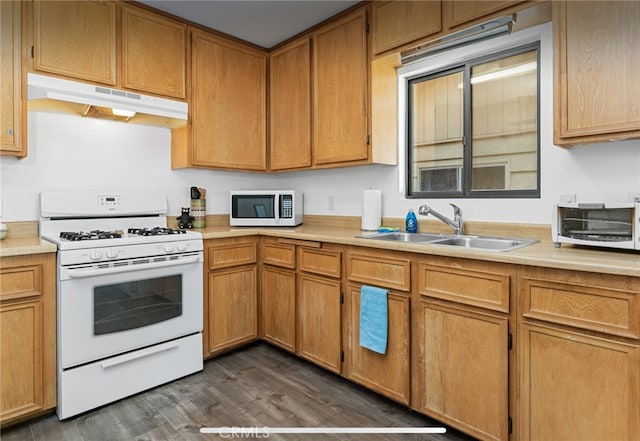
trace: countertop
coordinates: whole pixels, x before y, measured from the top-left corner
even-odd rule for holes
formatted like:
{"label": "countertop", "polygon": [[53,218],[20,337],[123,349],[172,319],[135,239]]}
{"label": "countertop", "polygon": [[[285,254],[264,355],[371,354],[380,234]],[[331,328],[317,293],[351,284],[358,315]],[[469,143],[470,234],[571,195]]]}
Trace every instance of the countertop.
{"label": "countertop", "polygon": [[18,237],[14,238],[8,237],[0,241],[0,257],[8,257],[12,256],[36,254],[49,253],[54,253],[58,250],[56,245],[37,236],[31,236],[27,237]]}
{"label": "countertop", "polygon": [[361,230],[352,228],[324,227],[302,225],[294,228],[259,228],[216,226],[199,230],[205,239],[258,235],[325,242],[423,254],[462,258],[563,269],[633,276],[640,276],[640,252],[620,251],[612,251],[596,248],[588,248],[565,245],[557,249],[551,241],[543,241],[511,251],[503,252],[459,248],[452,246],[419,244],[379,241],[356,237],[363,234]]}
{"label": "countertop", "polygon": [[[467,249],[450,246],[389,242],[361,238],[356,237],[364,233],[358,228],[332,227],[302,225],[298,227],[286,228],[267,228],[212,226],[197,231],[202,233],[204,239],[215,239],[256,235],[324,242],[422,254],[471,259],[563,269],[632,276],[640,277],[640,252],[620,251],[611,251],[603,249],[578,247],[565,245],[557,249],[551,241],[542,241],[522,248],[507,252],[502,252]],[[56,245],[34,236],[30,237],[8,238],[0,241],[0,257],[56,252]]]}

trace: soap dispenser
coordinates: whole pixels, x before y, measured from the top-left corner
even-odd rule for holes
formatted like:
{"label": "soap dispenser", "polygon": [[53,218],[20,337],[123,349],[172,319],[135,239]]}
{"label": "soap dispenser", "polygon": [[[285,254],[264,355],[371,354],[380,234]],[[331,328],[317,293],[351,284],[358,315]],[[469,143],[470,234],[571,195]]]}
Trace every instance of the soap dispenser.
{"label": "soap dispenser", "polygon": [[409,233],[416,233],[418,229],[418,225],[416,216],[413,210],[409,208],[409,212],[407,213],[406,220],[406,232]]}

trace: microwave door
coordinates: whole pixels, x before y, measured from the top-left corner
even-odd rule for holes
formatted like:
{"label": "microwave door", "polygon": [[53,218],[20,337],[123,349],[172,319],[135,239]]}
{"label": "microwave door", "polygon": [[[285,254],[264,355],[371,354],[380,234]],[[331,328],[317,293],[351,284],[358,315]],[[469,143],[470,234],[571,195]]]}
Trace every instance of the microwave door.
{"label": "microwave door", "polygon": [[275,219],[275,215],[277,212],[277,199],[272,195],[235,195],[233,201],[233,205],[232,209],[234,218],[239,219]]}
{"label": "microwave door", "polygon": [[274,226],[277,222],[277,196],[273,194],[265,194],[253,193],[251,194],[233,194],[231,200],[231,215],[230,224],[236,226]]}

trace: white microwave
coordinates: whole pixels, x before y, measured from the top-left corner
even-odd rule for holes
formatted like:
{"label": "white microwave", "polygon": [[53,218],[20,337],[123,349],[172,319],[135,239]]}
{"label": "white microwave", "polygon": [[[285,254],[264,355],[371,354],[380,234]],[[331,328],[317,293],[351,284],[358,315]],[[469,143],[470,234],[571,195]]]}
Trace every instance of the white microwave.
{"label": "white microwave", "polygon": [[640,201],[625,203],[560,203],[555,206],[552,225],[552,239],[558,247],[563,243],[591,246],[636,250],[640,250]]}
{"label": "white microwave", "polygon": [[231,226],[297,226],[303,222],[303,196],[301,192],[293,190],[263,190],[245,191],[231,191],[230,195],[229,220]]}

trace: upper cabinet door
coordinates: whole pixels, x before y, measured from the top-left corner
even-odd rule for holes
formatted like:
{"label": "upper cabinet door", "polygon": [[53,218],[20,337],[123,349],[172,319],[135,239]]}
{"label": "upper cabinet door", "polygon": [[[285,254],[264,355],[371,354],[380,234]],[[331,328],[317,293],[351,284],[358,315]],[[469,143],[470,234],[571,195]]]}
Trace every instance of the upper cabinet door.
{"label": "upper cabinet door", "polygon": [[34,57],[34,69],[111,85],[116,85],[116,4],[111,2],[91,1],[36,1],[34,11]]}
{"label": "upper cabinet door", "polygon": [[21,12],[22,2],[10,1],[1,1],[0,6],[0,50],[2,62],[0,66],[0,155],[26,156],[26,147],[23,117],[25,113],[22,104],[23,87],[22,82],[21,57]]}
{"label": "upper cabinet door", "polygon": [[558,145],[570,145],[591,142],[640,137],[640,58],[637,53],[640,43],[640,2],[635,1],[579,2],[553,2],[553,16],[555,47],[555,101],[554,142]]}
{"label": "upper cabinet door", "polygon": [[368,132],[368,63],[366,21],[366,9],[362,8],[318,30],[313,34],[314,52],[314,138],[313,148],[314,164],[326,164],[366,160],[368,156],[367,136]]}
{"label": "upper cabinet door", "polygon": [[443,0],[444,7],[443,20],[447,29],[455,28],[461,25],[465,24],[521,2],[522,1],[506,0],[481,1],[475,0]]}
{"label": "upper cabinet door", "polygon": [[192,165],[197,166],[234,169],[265,171],[266,164],[266,52],[200,31],[192,31],[192,95],[191,99],[193,156]]}
{"label": "upper cabinet door", "polygon": [[311,167],[311,45],[310,38],[303,38],[288,46],[273,52],[270,57],[270,150],[271,170],[280,170]]}
{"label": "upper cabinet door", "polygon": [[186,37],[187,25],[147,11],[125,5],[122,9],[122,52],[123,68],[122,87],[184,99],[186,95]]}
{"label": "upper cabinet door", "polygon": [[372,41],[374,54],[378,54],[441,31],[441,1],[397,1],[381,2],[373,2],[373,37]]}

